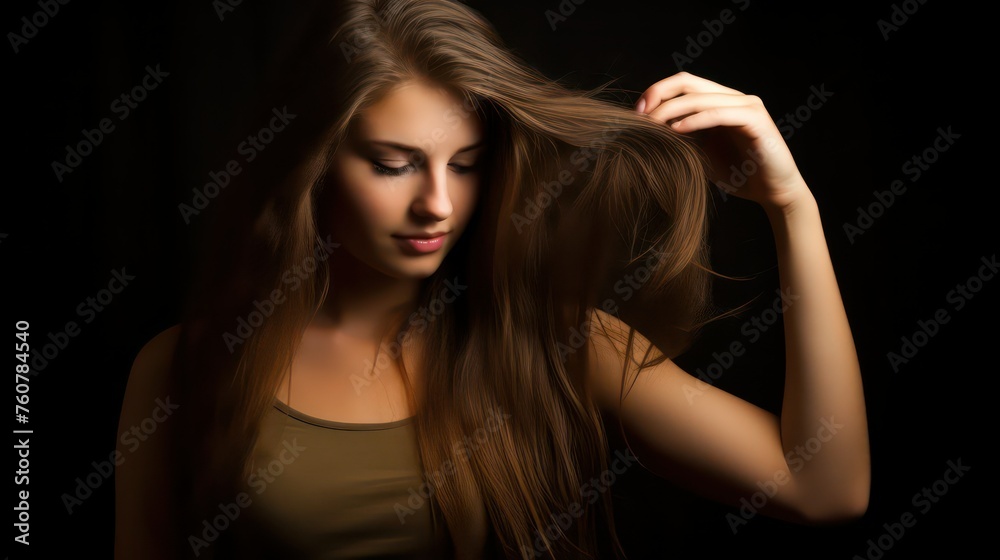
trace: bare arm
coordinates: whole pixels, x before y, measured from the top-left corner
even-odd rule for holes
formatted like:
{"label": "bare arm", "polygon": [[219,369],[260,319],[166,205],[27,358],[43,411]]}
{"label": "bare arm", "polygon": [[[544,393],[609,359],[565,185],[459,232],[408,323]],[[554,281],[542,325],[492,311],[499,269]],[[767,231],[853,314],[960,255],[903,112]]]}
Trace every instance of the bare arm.
{"label": "bare arm", "polygon": [[[173,326],[153,338],[139,352],[132,366],[123,402],[118,431],[117,450],[124,459],[115,471],[115,560],[149,559],[158,560],[163,557],[169,524],[169,483],[165,466],[169,458],[167,454],[171,422],[164,405],[169,397],[167,393],[169,367],[180,330],[179,326]],[[151,418],[157,422],[156,430],[148,436],[141,431],[133,432],[133,427],[141,427],[143,421]]]}
{"label": "bare arm", "polygon": [[[778,517],[803,521],[837,520],[861,515],[867,507],[870,484],[870,462],[866,414],[858,359],[828,251],[816,202],[798,171],[782,139],[759,99],[682,72],[655,84],[643,94],[641,106],[651,118],[670,124],[678,132],[709,131],[716,141],[730,144],[728,153],[753,154],[759,168],[734,195],[756,201],[765,209],[775,236],[781,288],[787,298],[784,314],[786,358],[786,381],[780,418],[691,376],[669,361],[642,373],[621,406],[623,335],[629,326],[598,311],[598,317],[609,325],[608,337],[599,326],[593,329],[591,371],[594,392],[603,408],[620,416],[628,431],[638,437],[645,455],[638,456],[653,469],[725,502],[739,504],[761,491],[768,499],[758,510]],[[728,170],[730,161],[713,157],[713,170]],[[636,354],[640,356],[648,342],[641,337]]]}
{"label": "bare arm", "polygon": [[[820,503],[838,504],[847,513],[863,511],[867,506],[870,483],[870,460],[866,412],[858,358],[826,243],[818,209],[814,199],[809,197],[796,206],[786,209],[769,209],[768,214],[775,235],[781,289],[793,293],[797,298],[784,314],[786,358],[786,380],[781,415],[781,434],[786,452],[794,445],[804,445],[813,437],[820,439],[820,446],[815,454],[806,449],[797,453],[807,458],[796,477]],[[825,428],[830,434],[825,442],[822,433]]]}

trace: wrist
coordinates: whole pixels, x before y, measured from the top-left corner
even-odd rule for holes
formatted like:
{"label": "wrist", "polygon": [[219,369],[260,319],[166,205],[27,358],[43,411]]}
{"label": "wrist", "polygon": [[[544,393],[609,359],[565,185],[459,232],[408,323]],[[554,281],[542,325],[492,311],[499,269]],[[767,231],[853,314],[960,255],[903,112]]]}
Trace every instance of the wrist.
{"label": "wrist", "polygon": [[796,194],[781,199],[762,204],[763,209],[771,221],[787,219],[796,214],[812,210],[819,210],[815,197],[803,181],[801,184],[788,190]]}
{"label": "wrist", "polygon": [[775,205],[767,207],[765,211],[775,238],[780,243],[784,243],[793,238],[798,238],[810,231],[822,230],[820,213],[815,199],[810,195],[781,206]]}

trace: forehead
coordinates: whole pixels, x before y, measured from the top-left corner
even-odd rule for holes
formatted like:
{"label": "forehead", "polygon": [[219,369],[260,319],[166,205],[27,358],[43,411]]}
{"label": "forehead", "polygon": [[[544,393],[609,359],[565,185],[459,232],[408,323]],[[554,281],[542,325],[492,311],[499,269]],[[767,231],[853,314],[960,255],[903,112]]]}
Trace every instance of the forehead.
{"label": "forehead", "polygon": [[439,148],[446,150],[465,146],[481,141],[482,123],[470,104],[444,88],[421,81],[410,81],[397,86],[375,103],[359,113],[354,124],[355,137],[366,140],[382,140],[417,147],[430,155]]}

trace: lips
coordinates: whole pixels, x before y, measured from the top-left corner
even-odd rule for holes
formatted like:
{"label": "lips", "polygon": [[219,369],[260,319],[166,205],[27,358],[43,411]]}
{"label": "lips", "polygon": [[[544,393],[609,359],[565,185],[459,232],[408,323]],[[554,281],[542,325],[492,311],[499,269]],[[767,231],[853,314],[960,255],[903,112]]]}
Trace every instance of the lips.
{"label": "lips", "polygon": [[442,248],[447,237],[448,232],[437,232],[433,233],[420,233],[401,235],[393,235],[403,250],[409,254],[417,254],[421,255],[434,252]]}
{"label": "lips", "polygon": [[433,233],[423,233],[407,234],[394,235],[392,236],[401,239],[431,239],[447,235],[448,232],[435,232]]}

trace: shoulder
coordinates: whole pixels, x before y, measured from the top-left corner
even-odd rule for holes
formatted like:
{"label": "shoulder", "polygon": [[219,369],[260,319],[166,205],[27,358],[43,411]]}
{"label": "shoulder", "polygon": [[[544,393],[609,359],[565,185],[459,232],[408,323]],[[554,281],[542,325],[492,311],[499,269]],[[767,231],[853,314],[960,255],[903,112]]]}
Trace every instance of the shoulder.
{"label": "shoulder", "polygon": [[132,363],[123,400],[120,430],[128,425],[126,421],[132,419],[139,413],[141,421],[142,410],[146,409],[158,397],[163,397],[169,386],[169,373],[174,354],[181,332],[179,323],[164,330],[145,343],[138,352]]}
{"label": "shoulder", "polygon": [[[167,362],[171,360],[181,333],[181,324],[176,324],[162,331],[146,342],[138,352],[134,361],[132,372],[134,373],[137,368],[144,371],[159,369]],[[130,384],[132,381],[132,375],[130,375]]]}
{"label": "shoulder", "polygon": [[[115,559],[120,560],[136,558],[152,558],[153,551],[159,550],[168,521],[163,506],[167,497],[162,489],[168,488],[168,472],[164,467],[169,458],[168,437],[172,405],[169,393],[170,380],[169,375],[175,349],[181,334],[181,325],[174,325],[156,335],[142,346],[132,364],[122,404],[116,440],[115,502],[116,516]],[[149,433],[145,431],[151,417],[157,424],[155,431]]]}
{"label": "shoulder", "polygon": [[635,380],[637,366],[644,361],[661,359],[657,368],[658,372],[671,372],[675,369],[683,374],[647,337],[620,318],[596,308],[592,312],[589,320],[588,355],[586,374],[587,387],[599,407],[603,410],[616,412],[621,405],[622,391],[626,384]]}

